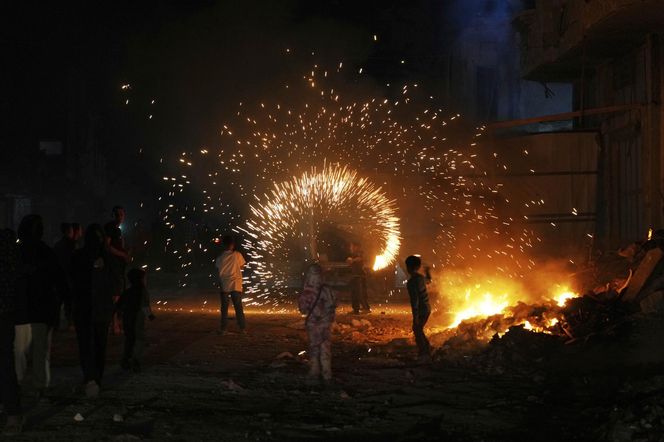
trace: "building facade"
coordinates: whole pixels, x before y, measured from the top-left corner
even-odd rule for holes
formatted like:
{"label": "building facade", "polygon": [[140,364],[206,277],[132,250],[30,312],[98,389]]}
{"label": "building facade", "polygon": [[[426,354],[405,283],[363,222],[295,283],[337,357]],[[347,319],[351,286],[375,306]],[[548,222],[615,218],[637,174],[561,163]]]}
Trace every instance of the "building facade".
{"label": "building facade", "polygon": [[513,122],[513,126],[549,121],[569,121],[572,130],[598,131],[600,148],[597,168],[598,178],[598,193],[596,205],[596,234],[599,246],[613,247],[646,237],[649,228],[664,227],[664,187],[662,171],[664,167],[664,115],[662,108],[664,77],[663,46],[664,28],[664,2],[657,0],[538,0],[531,9],[525,10],[514,19],[521,34],[521,68],[523,77],[533,81],[570,83],[573,87],[574,111]]}

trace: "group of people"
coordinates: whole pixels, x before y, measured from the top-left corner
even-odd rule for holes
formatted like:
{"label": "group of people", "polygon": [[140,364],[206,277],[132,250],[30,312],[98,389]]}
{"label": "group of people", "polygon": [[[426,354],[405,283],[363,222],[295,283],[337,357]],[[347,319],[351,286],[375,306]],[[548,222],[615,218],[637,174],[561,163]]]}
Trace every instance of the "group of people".
{"label": "group of people", "polygon": [[[20,433],[23,422],[19,386],[24,383],[30,358],[32,365],[32,384],[40,398],[45,396],[50,383],[50,359],[52,335],[59,327],[73,325],[76,333],[86,396],[97,397],[101,386],[106,362],[106,348],[110,328],[117,334],[124,332],[125,340],[122,368],[139,371],[143,344],[145,319],[153,319],[146,287],[146,272],[138,267],[125,272],[132,259],[124,246],[121,226],[125,218],[125,210],[117,205],[112,211],[112,220],[105,225],[91,224],[83,233],[79,224],[65,223],[61,226],[62,238],[51,248],[43,241],[44,227],[41,216],[34,214],[24,216],[15,235],[10,229],[0,230],[0,384],[4,412],[8,416],[4,434]],[[125,278],[130,282],[126,288]]]}
{"label": "group of people", "polygon": [[[0,230],[0,375],[2,399],[5,413],[8,417],[4,434],[20,433],[23,421],[20,402],[20,385],[24,382],[28,359],[32,359],[32,383],[40,397],[45,395],[50,383],[50,358],[52,334],[64,320],[66,325],[73,324],[76,333],[85,395],[92,398],[100,393],[106,362],[106,349],[109,332],[125,334],[124,350],[121,365],[123,369],[139,371],[145,336],[145,321],[154,319],[150,306],[145,271],[139,268],[126,269],[132,258],[124,245],[121,226],[125,218],[124,208],[117,206],[112,209],[113,220],[105,225],[90,224],[83,234],[80,224],[66,223],[61,226],[62,238],[51,248],[43,241],[44,227],[40,215],[27,215],[20,223],[17,236],[9,229]],[[304,286],[298,298],[299,311],[303,314],[309,342],[309,382],[326,384],[332,381],[331,356],[331,332],[337,305],[335,290],[327,284],[324,269],[316,263],[309,266],[305,273]],[[242,300],[242,270],[246,263],[231,235],[222,239],[223,251],[216,260],[220,283],[221,319],[219,333],[227,332],[229,304],[233,304],[239,329],[243,334],[246,326]],[[420,256],[410,256],[404,261],[410,277],[407,284],[413,315],[413,330],[421,361],[430,359],[430,345],[424,333],[424,327],[431,312],[427,291],[430,276],[421,272],[422,262]],[[348,260],[352,271],[351,288],[354,312],[370,311],[366,293],[366,280],[361,252],[355,244]]]}
{"label": "group of people", "polygon": [[[336,313],[336,294],[332,287],[326,284],[323,268],[319,264],[315,263],[309,266],[305,275],[304,287],[299,296],[298,301],[299,310],[305,317],[305,323],[309,344],[309,367],[308,381],[313,384],[329,384],[332,379],[331,356],[331,333]],[[424,332],[424,328],[431,313],[427,285],[430,281],[428,270],[423,274],[421,270],[423,262],[419,256],[413,255],[404,260],[409,276],[407,286],[412,312],[412,327],[419,354],[419,361],[424,362],[430,361],[430,344]]]}
{"label": "group of people", "polygon": [[[304,286],[298,297],[298,307],[304,317],[309,344],[309,365],[308,381],[312,384],[328,384],[332,381],[331,354],[331,333],[336,314],[337,297],[334,289],[326,283],[324,269],[319,263],[313,263],[306,269],[304,280]],[[241,253],[236,250],[236,244],[232,236],[226,236],[221,240],[224,250],[216,260],[215,265],[218,271],[220,285],[221,313],[220,333],[226,333],[228,321],[229,298],[233,304],[239,329],[244,334],[246,324],[242,302],[242,270],[246,263]],[[422,272],[422,258],[416,255],[410,255],[405,261],[409,278],[406,284],[410,300],[412,315],[412,327],[421,362],[428,362],[430,358],[430,344],[424,332],[424,328],[431,313],[427,285],[431,280],[428,269]],[[353,312],[358,314],[361,309],[370,313],[367,297],[366,280],[361,252],[357,244],[351,244],[351,255],[348,259],[352,276],[350,283]]]}

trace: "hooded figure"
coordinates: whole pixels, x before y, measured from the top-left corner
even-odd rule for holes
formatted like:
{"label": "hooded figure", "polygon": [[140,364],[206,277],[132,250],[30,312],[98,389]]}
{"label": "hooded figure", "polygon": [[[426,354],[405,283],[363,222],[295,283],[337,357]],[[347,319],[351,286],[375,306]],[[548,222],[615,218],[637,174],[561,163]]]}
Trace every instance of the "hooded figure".
{"label": "hooded figure", "polygon": [[310,362],[309,381],[316,384],[322,376],[323,383],[328,383],[332,380],[331,361],[331,328],[335,318],[336,298],[334,291],[328,286],[323,283],[322,268],[317,264],[312,264],[306,271],[304,287],[298,299],[299,309],[302,314],[306,315],[305,324],[309,342],[309,354]]}
{"label": "hooded figure", "polygon": [[7,422],[3,432],[5,436],[14,435],[20,432],[23,422],[21,412],[19,388],[15,368],[14,343],[15,329],[15,319],[20,305],[25,303],[17,302],[17,290],[16,283],[19,264],[18,255],[18,250],[14,233],[7,229],[0,229],[0,394],[1,402],[4,406],[4,411],[7,416]]}
{"label": "hooded figure", "polygon": [[85,392],[87,397],[94,397],[98,395],[105,368],[107,340],[110,325],[114,311],[113,296],[114,292],[112,271],[110,263],[112,259],[108,250],[106,238],[103,228],[97,224],[92,224],[86,230],[83,248],[76,251],[72,259],[72,285],[73,289],[72,312],[79,348],[80,361],[85,383]]}
{"label": "hooded figure", "polygon": [[17,288],[19,299],[23,298],[27,304],[27,308],[21,306],[16,316],[17,330],[20,330],[15,339],[15,349],[17,374],[20,383],[27,369],[27,353],[32,353],[33,382],[42,396],[50,383],[50,356],[52,331],[58,325],[61,302],[70,296],[65,272],[62,268],[54,251],[43,242],[43,222],[41,216],[34,214],[24,216],[19,226],[18,235],[20,241],[18,248],[20,269],[17,282]]}

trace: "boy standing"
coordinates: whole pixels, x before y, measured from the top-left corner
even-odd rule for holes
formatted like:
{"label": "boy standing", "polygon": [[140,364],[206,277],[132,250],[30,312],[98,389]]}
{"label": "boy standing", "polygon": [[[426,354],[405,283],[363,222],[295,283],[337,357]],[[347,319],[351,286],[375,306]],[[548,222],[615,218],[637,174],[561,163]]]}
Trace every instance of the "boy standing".
{"label": "boy standing", "polygon": [[421,257],[413,255],[407,258],[405,262],[407,270],[410,276],[407,285],[412,310],[413,320],[413,330],[421,361],[428,361],[430,358],[430,344],[424,332],[424,328],[431,312],[426,285],[428,281],[419,271],[422,265]]}
{"label": "boy standing", "polygon": [[224,250],[221,255],[217,258],[215,265],[219,273],[221,305],[221,316],[220,333],[224,333],[226,329],[228,320],[229,296],[233,304],[238,325],[242,333],[245,329],[245,320],[242,302],[242,268],[245,266],[246,262],[242,254],[236,251],[236,246],[234,238],[230,236],[226,236],[221,240]]}
{"label": "boy standing", "polygon": [[145,319],[147,318],[151,321],[155,319],[150,307],[149,295],[146,286],[146,272],[138,268],[133,268],[128,272],[129,288],[123,291],[118,302],[118,308],[122,314],[122,321],[125,338],[124,351],[123,359],[121,364],[122,368],[126,370],[131,369],[136,372],[140,371],[140,365],[145,344]]}

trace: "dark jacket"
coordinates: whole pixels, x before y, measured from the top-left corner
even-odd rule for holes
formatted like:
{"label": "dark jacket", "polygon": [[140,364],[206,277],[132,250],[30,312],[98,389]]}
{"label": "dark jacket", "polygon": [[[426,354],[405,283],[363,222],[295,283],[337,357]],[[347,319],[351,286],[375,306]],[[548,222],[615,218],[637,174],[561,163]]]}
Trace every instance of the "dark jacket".
{"label": "dark jacket", "polygon": [[411,277],[407,282],[407,287],[409,295],[413,317],[417,319],[427,317],[431,312],[426,284],[426,278],[422,275],[418,273]]}
{"label": "dark jacket", "polygon": [[75,322],[110,322],[114,310],[111,271],[109,266],[110,258],[108,253],[104,252],[97,256],[91,256],[86,249],[81,249],[74,252],[72,259],[72,285],[73,289],[72,304],[72,314]]}
{"label": "dark jacket", "polygon": [[145,287],[137,286],[132,286],[125,290],[124,290],[117,304],[118,309],[124,313],[125,317],[134,318],[141,312],[145,313],[150,311],[150,304],[148,291]]}
{"label": "dark jacket", "polygon": [[59,318],[60,303],[68,296],[68,287],[65,274],[54,251],[42,241],[32,241],[19,243],[19,259],[20,265],[18,283],[19,296],[25,294],[27,301],[27,318],[17,318],[17,323],[43,323],[53,326],[57,325]]}
{"label": "dark jacket", "polygon": [[58,241],[55,244],[53,249],[59,261],[61,266],[65,271],[68,277],[71,270],[71,262],[73,254],[76,248],[76,243],[74,240],[67,237],[63,237]]}
{"label": "dark jacket", "polygon": [[0,231],[0,317],[6,318],[15,316],[17,305],[16,281],[17,277],[18,261],[18,250],[14,233],[6,228]]}
{"label": "dark jacket", "polygon": [[[118,256],[109,253],[108,261],[108,265],[110,273],[113,295],[114,296],[120,296],[125,287],[125,279],[126,263],[124,259]],[[117,250],[125,251],[124,242],[122,231],[118,225],[113,220],[104,226],[105,232],[110,241],[111,246]]]}

